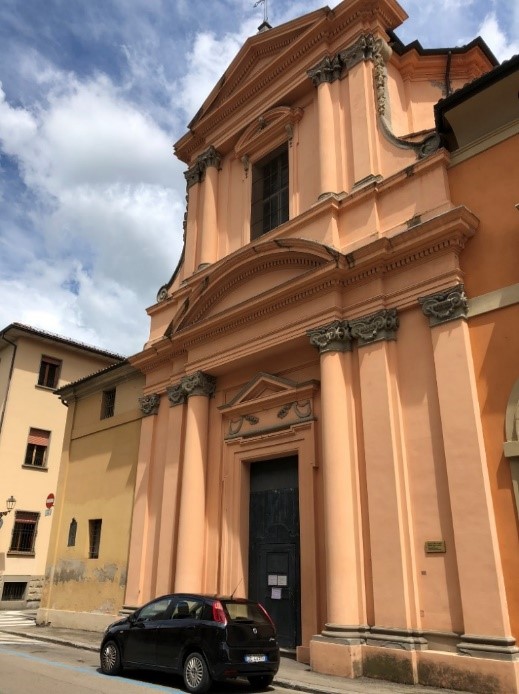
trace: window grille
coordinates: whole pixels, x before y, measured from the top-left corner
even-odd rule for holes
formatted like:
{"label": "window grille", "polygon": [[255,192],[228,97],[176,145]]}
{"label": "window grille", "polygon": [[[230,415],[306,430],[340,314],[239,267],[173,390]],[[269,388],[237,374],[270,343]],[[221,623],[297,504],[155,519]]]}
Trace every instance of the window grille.
{"label": "window grille", "polygon": [[41,359],[38,380],[38,385],[41,386],[51,388],[56,388],[58,382],[61,369],[62,361],[44,355]]}
{"label": "window grille", "polygon": [[34,554],[34,549],[37,531],[37,526],[40,513],[21,511],[16,511],[13,530],[9,552]]}
{"label": "window grille", "polygon": [[5,582],[3,586],[2,597],[2,601],[18,601],[24,599],[27,586],[27,582]]}
{"label": "window grille", "polygon": [[115,402],[116,389],[115,388],[103,391],[102,398],[101,419],[109,418],[114,416]]}
{"label": "window grille", "polygon": [[89,522],[89,558],[98,558],[99,556],[101,533],[102,519],[90,519]]}
{"label": "window grille", "polygon": [[251,227],[251,239],[257,238],[287,221],[289,217],[289,179],[288,156],[288,146],[285,144],[267,157],[253,166],[252,190]]}
{"label": "window grille", "polygon": [[44,467],[46,463],[47,451],[50,438],[50,432],[48,431],[31,428],[29,434],[25,457],[24,465],[36,467]]}

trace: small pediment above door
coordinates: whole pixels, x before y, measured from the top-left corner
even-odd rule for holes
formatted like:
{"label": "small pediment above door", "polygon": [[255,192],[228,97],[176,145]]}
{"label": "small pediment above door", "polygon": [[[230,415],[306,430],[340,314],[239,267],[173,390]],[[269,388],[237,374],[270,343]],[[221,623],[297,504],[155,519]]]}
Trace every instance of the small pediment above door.
{"label": "small pediment above door", "polygon": [[314,420],[313,396],[319,385],[317,381],[296,382],[285,378],[261,372],[252,379],[226,404],[218,407],[226,421],[226,439],[255,436],[285,430],[293,426],[303,424]]}

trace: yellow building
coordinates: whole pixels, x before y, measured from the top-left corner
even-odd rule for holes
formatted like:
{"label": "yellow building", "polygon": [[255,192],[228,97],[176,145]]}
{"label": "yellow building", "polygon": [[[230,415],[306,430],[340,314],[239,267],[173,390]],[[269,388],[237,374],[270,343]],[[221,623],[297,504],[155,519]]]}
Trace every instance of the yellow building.
{"label": "yellow building", "polygon": [[12,511],[1,518],[0,537],[0,608],[15,608],[38,605],[41,595],[53,512],[53,500],[57,495],[56,491],[67,412],[54,393],[55,389],[121,360],[117,355],[14,322],[0,332],[0,511],[4,510],[5,499],[14,497],[16,503]]}
{"label": "yellow building", "polygon": [[96,630],[103,628],[123,606],[126,585],[128,550],[141,420],[143,413],[153,415],[153,401],[140,399],[145,378],[126,361],[60,389],[56,392],[67,405],[67,422],[59,482],[59,492],[49,549],[44,593],[37,620],[44,623],[50,622],[55,626],[79,627]]}

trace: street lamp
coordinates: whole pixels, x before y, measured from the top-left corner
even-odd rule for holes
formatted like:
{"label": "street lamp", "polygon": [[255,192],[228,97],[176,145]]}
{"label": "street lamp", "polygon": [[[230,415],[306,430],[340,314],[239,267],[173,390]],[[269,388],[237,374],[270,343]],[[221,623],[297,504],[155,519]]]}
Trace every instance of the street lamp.
{"label": "street lamp", "polygon": [[1,511],[0,514],[0,518],[7,515],[12,511],[15,506],[16,502],[16,500],[12,494],[6,501],[6,505],[7,509],[6,511]]}

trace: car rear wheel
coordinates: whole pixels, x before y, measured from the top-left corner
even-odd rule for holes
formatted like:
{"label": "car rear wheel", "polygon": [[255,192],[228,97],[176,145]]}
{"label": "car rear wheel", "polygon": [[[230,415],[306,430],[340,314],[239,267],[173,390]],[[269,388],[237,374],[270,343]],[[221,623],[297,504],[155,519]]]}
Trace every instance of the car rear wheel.
{"label": "car rear wheel", "polygon": [[184,665],[183,677],[185,685],[188,691],[194,694],[202,694],[208,691],[211,685],[211,679],[207,665],[202,655],[198,653],[192,653],[187,658]]}
{"label": "car rear wheel", "polygon": [[273,675],[258,675],[254,676],[249,676],[248,680],[252,690],[255,691],[261,691],[265,690],[272,684],[274,677]]}
{"label": "car rear wheel", "polygon": [[117,644],[113,641],[108,641],[102,648],[100,660],[101,660],[101,669],[104,674],[111,675],[118,675],[122,670],[120,652]]}

